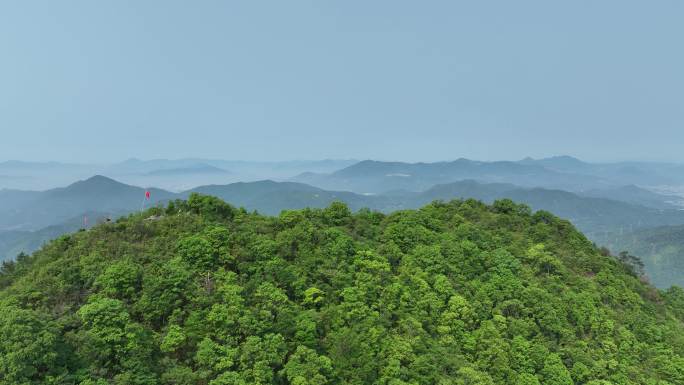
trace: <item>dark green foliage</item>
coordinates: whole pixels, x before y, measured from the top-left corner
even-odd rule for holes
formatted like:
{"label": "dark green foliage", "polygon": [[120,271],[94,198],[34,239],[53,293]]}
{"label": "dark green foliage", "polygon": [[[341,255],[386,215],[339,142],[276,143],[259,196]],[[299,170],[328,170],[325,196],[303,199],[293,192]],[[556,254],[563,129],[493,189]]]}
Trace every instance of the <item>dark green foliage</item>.
{"label": "dark green foliage", "polygon": [[188,199],[55,240],[35,254],[3,265],[0,277],[0,384],[122,385],[127,384],[204,385],[271,384],[288,385],[363,384],[393,385],[434,384],[590,385],[623,384],[667,385],[684,383],[684,291],[676,287],[662,293],[641,282],[627,253],[622,262],[597,248],[569,224],[546,212],[531,213],[528,207],[504,200],[489,206],[473,200],[432,203],[419,210],[382,214],[364,210],[354,214],[340,202],[327,208],[285,212],[272,218],[237,209],[215,198],[194,195]]}
{"label": "dark green foliage", "polygon": [[231,219],[234,215],[234,208],[218,198],[211,196],[192,193],[187,201],[187,205],[192,212],[199,214],[210,220]]}
{"label": "dark green foliage", "polygon": [[2,307],[0,314],[0,384],[23,384],[36,383],[40,380],[58,373],[64,369],[60,366],[58,330],[46,315],[32,310],[22,309],[15,306],[7,305]]}

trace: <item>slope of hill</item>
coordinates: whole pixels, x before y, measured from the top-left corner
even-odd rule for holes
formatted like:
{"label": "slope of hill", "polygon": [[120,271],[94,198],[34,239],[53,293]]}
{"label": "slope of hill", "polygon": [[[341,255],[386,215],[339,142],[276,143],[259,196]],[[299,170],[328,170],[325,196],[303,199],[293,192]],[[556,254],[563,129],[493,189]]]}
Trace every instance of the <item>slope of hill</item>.
{"label": "slope of hill", "polygon": [[601,198],[588,198],[579,196],[575,194],[559,190],[533,189],[526,190],[519,189],[505,193],[505,196],[519,202],[525,202],[536,208],[550,211],[573,222],[576,226],[593,235],[604,232],[625,231],[629,229],[643,228],[665,224],[681,224],[684,217],[684,212],[677,210],[660,210],[613,200]]}
{"label": "slope of hill", "polygon": [[605,241],[606,246],[611,247],[615,250],[625,250],[641,258],[648,268],[649,277],[655,285],[663,287],[674,284],[684,287],[684,226],[661,226],[653,228],[641,229],[621,234],[615,234]]}
{"label": "slope of hill", "polygon": [[[32,192],[25,192],[32,198],[21,203],[14,204],[11,208],[4,206],[4,210],[0,211],[0,230],[36,230],[49,226],[57,224],[89,211],[106,212],[119,212],[140,209],[144,197],[145,189],[124,184],[102,176],[96,176],[74,183],[66,187],[53,189],[38,193]],[[151,203],[176,198],[175,194],[159,189],[148,189],[151,193]]]}
{"label": "slope of hill", "polygon": [[684,167],[680,164],[652,162],[630,162],[596,163],[585,162],[571,156],[556,156],[551,158],[539,159],[526,158],[518,162],[522,164],[541,166],[551,170],[568,173],[574,173],[593,176],[608,180],[617,185],[628,185],[632,184],[649,186],[658,185],[681,185],[684,181]]}
{"label": "slope of hill", "polygon": [[677,196],[660,194],[634,185],[628,185],[612,188],[591,190],[581,193],[582,196],[602,198],[621,201],[634,204],[660,209],[677,209],[682,207],[684,202],[684,198]]}
{"label": "slope of hill", "polygon": [[193,195],[188,202],[178,201],[166,209],[155,209],[58,239],[30,257],[3,266],[0,275],[0,379],[9,384],[283,384],[549,384],[680,384],[684,382],[684,291],[677,288],[664,293],[642,283],[629,268],[600,252],[568,223],[544,212],[532,215],[527,207],[500,200],[490,207],[474,201],[457,201],[386,215],[364,211],[352,215],[344,205],[335,204],[327,208],[285,212],[277,217],[265,217],[238,210],[215,198]]}
{"label": "slope of hill", "polygon": [[0,231],[0,261],[11,260],[21,253],[26,253],[30,254],[41,247],[46,243],[62,235],[76,231],[83,228],[89,228],[96,224],[105,222],[108,219],[117,218],[127,214],[132,210],[124,210],[122,211],[105,213],[89,211],[60,223],[48,226],[38,230],[29,231],[25,230],[16,230]]}

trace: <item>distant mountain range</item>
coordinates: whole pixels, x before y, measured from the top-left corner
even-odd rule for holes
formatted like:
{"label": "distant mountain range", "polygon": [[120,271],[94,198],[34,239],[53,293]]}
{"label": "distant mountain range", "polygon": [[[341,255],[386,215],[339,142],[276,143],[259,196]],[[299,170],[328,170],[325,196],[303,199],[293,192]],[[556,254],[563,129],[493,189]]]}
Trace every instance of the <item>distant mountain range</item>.
{"label": "distant mountain range", "polygon": [[544,159],[535,159],[527,158],[517,162],[526,165],[535,165],[559,172],[588,175],[597,177],[618,185],[627,185],[631,184],[652,186],[657,185],[679,185],[684,184],[684,165],[680,164],[657,162],[626,162],[604,163],[589,163],[570,156],[558,156]]}
{"label": "distant mountain range", "polygon": [[[235,205],[269,214],[278,214],[281,210],[309,207],[324,207],[335,201],[344,201],[354,210],[365,207],[387,212],[394,210],[419,207],[434,200],[448,200],[458,198],[473,198],[489,202],[496,199],[507,198],[529,204],[532,208],[548,210],[573,221],[579,228],[590,233],[608,231],[617,226],[626,226],[632,228],[684,223],[684,212],[666,206],[666,201],[671,198],[629,186],[622,189],[611,189],[620,200],[603,198],[609,193],[602,194],[595,190],[588,196],[557,190],[538,188],[526,188],[504,183],[484,183],[468,180],[438,185],[421,192],[396,190],[381,194],[360,194],[347,191],[331,191],[301,183],[263,181],[201,186],[177,193],[155,188],[146,189],[122,183],[103,176],[96,176],[62,188],[53,189],[42,192],[7,190],[0,191],[0,230],[34,230],[57,224],[88,211],[103,212],[120,212],[138,210],[143,204],[145,190],[151,192],[151,200],[144,204],[154,204],[174,199],[183,199],[193,192],[217,196]],[[638,199],[643,195],[647,204],[639,204]]]}
{"label": "distant mountain range", "polygon": [[[77,182],[63,188],[52,189],[41,192],[6,190],[0,191],[0,229],[7,230],[36,230],[49,226],[58,224],[89,211],[118,213],[131,211],[141,207],[143,203],[145,189],[124,184],[103,176],[96,176],[86,180]],[[160,189],[150,188],[153,203],[174,198],[176,194]]]}
{"label": "distant mountain range", "polygon": [[146,174],[152,176],[180,176],[195,175],[218,174],[226,175],[231,173],[230,171],[206,164],[201,164],[201,163],[185,167],[175,168],[164,168],[151,171]]}
{"label": "distant mountain range", "polygon": [[152,185],[169,190],[180,191],[204,184],[223,184],[240,181],[251,181],[267,179],[287,179],[295,175],[309,171],[321,173],[332,172],[356,163],[356,160],[309,160],[274,162],[220,160],[199,158],[142,160],[133,158],[118,163],[108,164],[80,164],[49,162],[32,162],[12,161],[0,162],[0,189],[43,190],[63,186],[76,180],[88,178],[93,175],[104,175],[133,185]]}
{"label": "distant mountain range", "polygon": [[0,162],[0,189],[43,190],[65,185],[76,180],[99,174],[133,185],[152,185],[172,191],[183,191],[196,186],[268,179],[306,183],[328,190],[349,191],[360,193],[382,193],[393,190],[423,191],[435,185],[470,179],[488,183],[510,183],[524,187],[541,187],[577,192],[629,185],[643,186],[684,186],[684,165],[671,163],[629,162],[591,163],[567,156],[539,159],[526,158],[522,160],[485,162],[460,158],[453,161],[425,163],[388,162],[369,160],[309,160],[276,162],[238,161],[198,158],[141,160],[134,158],[111,164],[75,164],[71,163],[10,161]]}
{"label": "distant mountain range", "polygon": [[[96,176],[67,186],[42,192],[7,190],[0,191],[0,257],[13,257],[19,251],[33,251],[45,241],[63,233],[73,231],[83,226],[83,217],[88,216],[91,225],[105,217],[116,217],[140,209],[147,191],[151,191],[151,198],[147,205],[153,205],[176,199],[184,199],[194,192],[220,197],[233,205],[275,216],[283,210],[310,207],[325,207],[335,201],[344,201],[353,210],[368,208],[385,212],[420,207],[432,201],[472,198],[490,202],[497,199],[507,198],[530,205],[535,210],[547,210],[571,221],[591,238],[601,243],[610,241],[617,234],[663,225],[684,225],[684,211],[657,207],[670,198],[631,186],[610,190],[628,202],[600,197],[603,193],[592,191],[586,196],[565,191],[539,188],[527,188],[505,183],[485,183],[469,180],[437,185],[420,192],[396,190],[381,194],[362,194],[346,191],[333,191],[295,182],[263,181],[201,186],[178,193],[155,188],[146,189],[122,183],[103,176]],[[656,202],[650,207],[628,201],[646,196],[648,202]]]}
{"label": "distant mountain range", "polygon": [[600,198],[611,199],[654,208],[663,209],[682,208],[683,200],[681,196],[659,194],[634,185],[628,185],[626,186],[614,187],[610,188],[589,190],[581,193],[582,196]]}
{"label": "distant mountain range", "polygon": [[327,189],[345,190],[363,193],[382,193],[393,190],[423,191],[437,184],[442,184],[467,179],[473,179],[481,182],[496,183],[514,183],[520,186],[559,188],[573,191],[610,186],[610,183],[593,176],[566,173],[552,170],[536,165],[528,165],[517,162],[483,162],[461,159],[451,162],[425,163],[415,163],[364,161],[329,174],[306,173],[299,175],[291,180],[313,185]]}
{"label": "distant mountain range", "polygon": [[[535,210],[546,210],[571,221],[591,239],[616,251],[622,248],[646,253],[641,244],[641,233],[656,228],[684,225],[684,166],[664,163],[629,162],[597,164],[563,156],[541,159],[528,158],[518,161],[483,162],[463,159],[448,162],[422,163],[340,160],[279,162],[245,162],[193,158],[174,160],[145,160],[133,159],[110,165],[85,165],[56,163],[0,162],[0,186],[22,186],[36,184],[55,184],[67,178],[83,180],[64,187],[45,189],[0,189],[0,258],[14,257],[19,250],[32,251],[47,239],[83,227],[84,215],[91,224],[138,210],[144,205],[156,205],[170,200],[187,198],[192,191],[217,196],[234,205],[268,214],[276,215],[285,209],[328,206],[332,201],[344,201],[353,210],[368,208],[385,212],[419,207],[435,200],[449,200],[457,198],[475,198],[486,202],[506,198],[527,204]],[[663,241],[661,250],[678,250],[666,258],[654,257],[646,262],[659,286],[664,286],[673,279],[671,275],[657,273],[656,265],[665,272],[674,257],[684,261],[684,251],[673,241]],[[151,201],[144,201],[144,191],[151,191]],[[91,178],[80,176],[98,174],[102,174]],[[135,186],[157,186],[148,189]],[[667,259],[667,266],[658,263]]]}
{"label": "distant mountain range", "polygon": [[308,184],[327,189],[352,191],[362,193],[382,193],[393,190],[423,191],[435,185],[468,179],[489,183],[510,183],[524,187],[539,187],[579,192],[617,188],[627,185],[652,186],[657,185],[684,185],[684,166],[672,164],[632,163],[597,164],[587,163],[571,157],[556,157],[537,160],[529,158],[519,161],[500,161],[488,162],[460,159],[449,162],[423,163],[388,162],[367,160],[330,173],[316,173],[308,172],[295,176],[291,180]]}

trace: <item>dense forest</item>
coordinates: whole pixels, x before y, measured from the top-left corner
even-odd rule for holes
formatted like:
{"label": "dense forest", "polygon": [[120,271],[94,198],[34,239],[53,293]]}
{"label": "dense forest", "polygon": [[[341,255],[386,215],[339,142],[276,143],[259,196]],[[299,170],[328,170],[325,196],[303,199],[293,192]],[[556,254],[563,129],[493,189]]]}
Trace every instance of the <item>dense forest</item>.
{"label": "dense forest", "polygon": [[186,201],[177,201],[54,240],[37,252],[3,264],[0,276],[0,384],[149,385],[155,384],[202,385],[290,384],[295,385],[352,384],[404,385],[413,384],[463,385],[512,384],[520,385],[684,384],[684,291],[676,287],[661,292],[644,282],[628,259],[620,260],[597,248],[569,223],[543,211],[533,212],[526,206],[502,199],[489,205],[474,200],[436,201],[422,208],[385,214],[362,209],[353,214],[343,203],[333,203],[328,208],[285,211],[278,216],[266,216],[230,206],[217,198],[194,194]]}

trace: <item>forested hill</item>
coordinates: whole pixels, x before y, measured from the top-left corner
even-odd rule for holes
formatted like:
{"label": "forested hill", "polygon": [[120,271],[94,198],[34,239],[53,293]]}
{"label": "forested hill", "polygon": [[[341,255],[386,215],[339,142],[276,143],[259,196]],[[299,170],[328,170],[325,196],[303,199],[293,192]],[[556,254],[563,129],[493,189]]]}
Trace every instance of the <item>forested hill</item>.
{"label": "forested hill", "polygon": [[0,384],[186,384],[190,385],[313,384],[513,384],[520,385],[684,384],[684,292],[676,287],[663,293],[639,281],[631,268],[600,252],[568,222],[502,199],[489,206],[473,200],[439,203],[386,215],[365,210],[353,214],[340,202],[326,208],[284,212],[275,218],[237,209],[215,198],[193,194],[187,202],[180,201],[57,239],[33,255],[4,265],[0,279]]}

